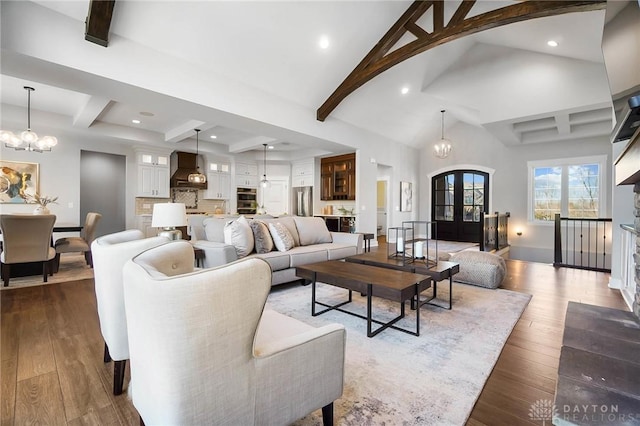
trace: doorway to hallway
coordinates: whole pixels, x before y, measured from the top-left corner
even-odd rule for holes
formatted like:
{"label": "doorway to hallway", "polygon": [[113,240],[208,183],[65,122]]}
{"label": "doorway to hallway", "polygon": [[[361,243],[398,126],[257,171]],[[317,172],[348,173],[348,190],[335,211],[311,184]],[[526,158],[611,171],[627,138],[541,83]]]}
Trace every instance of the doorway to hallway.
{"label": "doorway to hallway", "polygon": [[111,154],[81,150],[80,161],[80,224],[84,223],[87,213],[92,212],[100,213],[102,217],[97,226],[95,236],[100,236],[126,230],[126,157],[122,155]]}

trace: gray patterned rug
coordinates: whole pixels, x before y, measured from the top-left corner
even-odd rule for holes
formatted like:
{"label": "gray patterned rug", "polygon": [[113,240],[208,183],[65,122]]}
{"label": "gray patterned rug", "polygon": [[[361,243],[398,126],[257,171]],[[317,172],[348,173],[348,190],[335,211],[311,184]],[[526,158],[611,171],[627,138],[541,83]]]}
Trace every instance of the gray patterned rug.
{"label": "gray patterned rug", "polygon": [[[329,312],[317,317],[310,316],[311,286],[276,286],[269,296],[268,307],[317,327],[334,321],[347,327],[347,338],[344,394],[334,405],[334,417],[337,425],[464,425],[511,331],[530,299],[530,295],[500,289],[494,290],[454,283],[453,311],[424,306],[421,311],[421,336],[417,337],[391,329],[385,330],[373,338],[366,337],[366,320],[339,312]],[[398,314],[399,305],[374,297],[374,317],[392,318]],[[330,303],[334,300],[345,300],[347,291],[326,285],[318,285],[318,300]],[[354,302],[343,307],[364,314],[367,299],[354,292]],[[302,426],[322,424],[321,412],[316,411],[295,424]],[[415,313],[407,307],[408,317],[399,322],[399,326],[415,329]],[[442,281],[438,295],[448,298],[448,286]]]}

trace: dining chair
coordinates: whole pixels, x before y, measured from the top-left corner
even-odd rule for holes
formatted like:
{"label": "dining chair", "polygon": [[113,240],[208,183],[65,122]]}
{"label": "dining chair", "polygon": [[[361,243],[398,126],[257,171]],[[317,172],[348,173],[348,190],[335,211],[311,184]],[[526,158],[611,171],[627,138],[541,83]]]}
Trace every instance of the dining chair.
{"label": "dining chair", "polygon": [[11,277],[11,265],[36,262],[42,262],[43,281],[47,282],[49,274],[53,274],[53,261],[56,253],[50,244],[53,227],[56,220],[56,215],[37,215],[3,214],[0,218],[0,228],[3,238],[2,254],[0,254],[1,272],[5,287],[9,286],[9,281]]}
{"label": "dining chair", "polygon": [[55,271],[58,271],[60,262],[60,257],[61,253],[78,252],[83,252],[84,254],[87,265],[93,267],[93,264],[91,250],[91,244],[95,238],[95,231],[98,223],[102,216],[100,213],[90,212],[86,216],[84,225],[79,237],[66,237],[56,240],[55,245]]}

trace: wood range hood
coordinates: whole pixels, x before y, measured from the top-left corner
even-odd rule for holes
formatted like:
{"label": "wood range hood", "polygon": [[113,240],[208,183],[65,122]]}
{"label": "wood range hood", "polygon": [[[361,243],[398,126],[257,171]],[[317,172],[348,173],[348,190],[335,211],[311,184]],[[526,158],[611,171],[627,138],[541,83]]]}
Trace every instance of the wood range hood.
{"label": "wood range hood", "polygon": [[170,178],[170,187],[178,189],[207,189],[207,182],[203,183],[197,183],[189,182],[188,177],[190,174],[198,172],[198,155],[186,152],[176,152],[177,164],[177,168]]}

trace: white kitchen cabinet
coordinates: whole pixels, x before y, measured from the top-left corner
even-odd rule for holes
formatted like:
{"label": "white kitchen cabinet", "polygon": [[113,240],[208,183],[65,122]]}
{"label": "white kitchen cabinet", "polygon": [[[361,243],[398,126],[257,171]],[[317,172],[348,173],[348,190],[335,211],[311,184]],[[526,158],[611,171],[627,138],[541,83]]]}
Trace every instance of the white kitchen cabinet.
{"label": "white kitchen cabinet", "polygon": [[157,236],[158,232],[157,228],[151,226],[152,222],[152,215],[141,215],[137,217],[137,228],[143,232],[145,238],[153,237]]}
{"label": "white kitchen cabinet", "polygon": [[166,153],[143,151],[137,151],[137,170],[138,168],[137,196],[141,197],[158,198],[170,198],[170,174],[169,161],[170,155]]}
{"label": "white kitchen cabinet", "polygon": [[204,199],[213,199],[226,200],[230,198],[231,194],[231,174],[230,176],[231,168],[230,163],[217,160],[209,160],[207,164],[207,173],[208,187],[204,194]]}
{"label": "white kitchen cabinet", "polygon": [[292,164],[292,187],[313,186],[314,182],[314,167],[312,161],[306,161]]}
{"label": "white kitchen cabinet", "polygon": [[138,151],[138,164],[145,165],[151,165],[169,167],[169,162],[170,154],[156,152],[152,152]]}
{"label": "white kitchen cabinet", "polygon": [[256,188],[258,185],[258,168],[256,164],[244,163],[236,163],[236,187]]}
{"label": "white kitchen cabinet", "polygon": [[257,188],[258,184],[258,177],[256,176],[241,176],[237,175],[236,178],[236,185],[237,187],[250,188]]}
{"label": "white kitchen cabinet", "polygon": [[226,200],[230,198],[231,187],[231,183],[230,174],[226,173],[210,172],[207,175],[208,183],[208,187],[205,193],[205,199],[215,199]]}
{"label": "white kitchen cabinet", "polygon": [[258,168],[256,164],[244,163],[236,163],[236,175],[241,176],[257,176],[258,174]]}
{"label": "white kitchen cabinet", "polygon": [[224,173],[229,174],[230,172],[230,164],[224,162],[210,161],[207,170],[208,173]]}
{"label": "white kitchen cabinet", "polygon": [[169,173],[169,168],[165,167],[138,165],[138,197],[165,198],[169,198],[169,182],[170,178]]}

